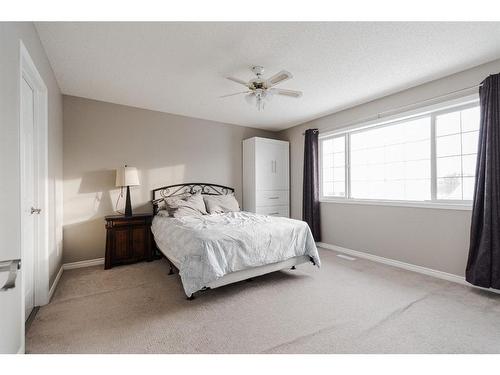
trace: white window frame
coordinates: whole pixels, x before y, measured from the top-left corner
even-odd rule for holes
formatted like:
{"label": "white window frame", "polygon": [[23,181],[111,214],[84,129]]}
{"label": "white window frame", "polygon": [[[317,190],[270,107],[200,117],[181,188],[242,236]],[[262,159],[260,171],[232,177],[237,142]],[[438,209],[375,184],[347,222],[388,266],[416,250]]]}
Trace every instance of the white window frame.
{"label": "white window frame", "polygon": [[[472,201],[466,200],[445,200],[436,198],[437,193],[436,158],[436,117],[445,114],[479,106],[479,96],[475,94],[449,101],[438,103],[431,106],[421,107],[411,111],[404,112],[374,121],[366,122],[343,128],[325,133],[319,135],[319,166],[320,188],[320,202],[329,203],[356,204],[387,206],[409,207],[442,209],[471,210],[472,206]],[[431,168],[431,199],[423,201],[370,199],[351,198],[351,193],[350,170],[351,172],[350,159],[351,151],[350,144],[351,134],[371,129],[394,125],[425,117],[430,117],[431,122],[430,127],[430,133],[431,152],[430,156]],[[345,135],[345,197],[323,196],[323,140],[333,138]]]}

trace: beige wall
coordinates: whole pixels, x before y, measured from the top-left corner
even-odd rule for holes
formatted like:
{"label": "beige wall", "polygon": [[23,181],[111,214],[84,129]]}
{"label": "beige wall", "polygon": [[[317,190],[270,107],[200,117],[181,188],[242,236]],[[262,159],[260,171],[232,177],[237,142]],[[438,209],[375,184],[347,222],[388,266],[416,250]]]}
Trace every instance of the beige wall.
{"label": "beige wall", "polygon": [[49,231],[50,283],[51,285],[61,265],[62,255],[62,129],[62,97],[50,65],[33,24],[22,22],[5,22],[0,24],[0,126],[2,130],[0,140],[0,187],[1,200],[0,205],[0,238],[2,238],[2,252],[13,249],[17,252],[20,247],[20,178],[19,171],[20,163],[19,116],[20,44],[22,40],[44,81],[48,90],[48,143],[49,207],[44,209],[49,209]]}
{"label": "beige wall", "polygon": [[[241,204],[242,180],[242,139],[254,136],[274,137],[275,133],[249,128],[219,123],[69,96],[64,97],[64,262],[72,262],[103,257],[105,250],[105,233],[103,216],[113,213],[119,189],[114,186],[115,169],[124,164],[137,167],[140,175],[141,186],[130,189],[134,212],[150,212],[151,190],[162,186],[185,182],[212,182],[236,188],[236,196]],[[120,209],[123,209],[124,200],[120,201]]]}
{"label": "beige wall", "polygon": [[[321,203],[322,235],[323,242],[373,254],[463,276],[467,259],[471,211],[429,209],[330,203]],[[481,82],[487,75],[500,72],[500,59],[493,62],[413,88],[306,123],[283,131],[279,133],[280,138],[290,141],[291,173],[291,215],[295,218],[302,218],[303,131],[308,128],[335,129],[379,113],[475,85]]]}

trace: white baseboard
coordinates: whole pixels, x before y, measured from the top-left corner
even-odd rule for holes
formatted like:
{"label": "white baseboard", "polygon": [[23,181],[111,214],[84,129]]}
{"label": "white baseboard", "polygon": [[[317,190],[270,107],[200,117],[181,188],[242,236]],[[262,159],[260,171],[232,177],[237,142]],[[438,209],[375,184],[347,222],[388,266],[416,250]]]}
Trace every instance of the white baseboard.
{"label": "white baseboard", "polygon": [[321,242],[317,242],[317,246],[326,249],[335,251],[356,257],[369,260],[380,263],[415,272],[464,285],[500,294],[500,290],[483,288],[472,285],[465,280],[465,277],[428,268],[383,257],[334,245]]}
{"label": "white baseboard", "polygon": [[49,290],[48,300],[49,304],[55,291],[59,281],[62,275],[64,268],[64,267],[62,264]]}
{"label": "white baseboard", "polygon": [[63,269],[66,270],[87,267],[100,265],[104,264],[104,258],[96,258],[98,259],[94,259],[63,264]]}
{"label": "white baseboard", "polygon": [[68,263],[62,264],[49,290],[48,299],[48,303],[50,302],[56,289],[64,270],[80,268],[93,266],[100,265],[104,264],[104,258],[97,258],[97,259]]}

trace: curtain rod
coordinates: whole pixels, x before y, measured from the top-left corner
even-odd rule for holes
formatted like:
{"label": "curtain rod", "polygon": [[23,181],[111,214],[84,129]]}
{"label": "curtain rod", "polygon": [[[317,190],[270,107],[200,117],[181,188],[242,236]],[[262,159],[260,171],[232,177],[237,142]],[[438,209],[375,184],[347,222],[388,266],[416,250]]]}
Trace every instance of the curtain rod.
{"label": "curtain rod", "polygon": [[[378,119],[382,117],[386,114],[390,114],[392,112],[398,112],[403,109],[416,106],[431,101],[448,96],[462,92],[470,90],[481,87],[483,83],[454,91],[427,99],[423,100],[410,104],[405,105],[389,110],[377,113],[378,114],[361,119],[355,121],[344,125],[340,127],[332,128],[328,128],[319,131],[322,132],[338,129],[352,125],[360,123]],[[305,135],[304,131],[301,135]]]}

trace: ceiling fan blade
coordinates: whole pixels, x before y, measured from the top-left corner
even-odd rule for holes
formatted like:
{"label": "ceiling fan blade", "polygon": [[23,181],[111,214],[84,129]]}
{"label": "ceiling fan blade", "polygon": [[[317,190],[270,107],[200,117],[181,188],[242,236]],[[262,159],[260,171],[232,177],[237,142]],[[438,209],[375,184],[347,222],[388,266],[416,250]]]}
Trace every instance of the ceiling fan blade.
{"label": "ceiling fan blade", "polygon": [[241,84],[245,86],[248,86],[248,82],[245,81],[238,78],[232,77],[230,76],[226,76],[225,78],[234,82],[237,83]]}
{"label": "ceiling fan blade", "polygon": [[293,90],[282,89],[272,88],[274,89],[270,90],[274,94],[282,95],[291,97],[298,98],[302,96],[302,92]]}
{"label": "ceiling fan blade", "polygon": [[252,91],[241,91],[243,92],[238,92],[234,93],[221,96],[219,96],[219,98],[223,98],[237,95],[242,94],[248,93]]}
{"label": "ceiling fan blade", "polygon": [[292,74],[287,71],[283,70],[268,78],[266,81],[266,87],[271,87],[290,79],[293,78]]}

